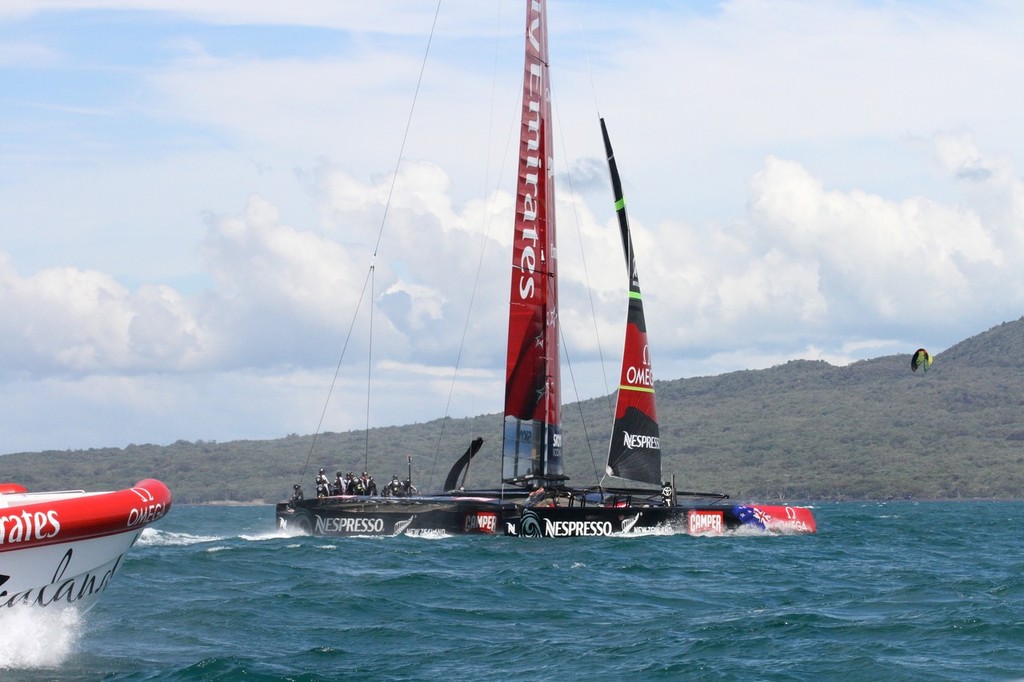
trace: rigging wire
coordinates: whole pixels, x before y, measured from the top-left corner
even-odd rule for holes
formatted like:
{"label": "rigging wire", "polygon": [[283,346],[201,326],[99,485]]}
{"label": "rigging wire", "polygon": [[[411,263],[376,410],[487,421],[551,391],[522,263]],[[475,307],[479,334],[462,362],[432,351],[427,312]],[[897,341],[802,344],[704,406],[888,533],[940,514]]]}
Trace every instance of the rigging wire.
{"label": "rigging wire", "polygon": [[565,336],[561,327],[559,327],[559,333],[562,343],[562,351],[570,377],[570,383],[572,384],[577,406],[580,416],[584,438],[591,459],[595,477],[598,481],[601,479],[591,440],[588,431],[586,418],[584,414],[582,402],[575,379],[570,358],[565,340]]}
{"label": "rigging wire", "polygon": [[[582,267],[591,310],[591,317],[594,327],[594,334],[597,341],[601,375],[605,388],[603,398],[607,410],[613,422],[615,417],[615,408],[611,398],[612,394],[608,381],[607,367],[600,335],[593,290],[591,285],[579,214],[577,208],[576,196],[572,184],[572,173],[568,165],[565,172],[569,189],[570,200],[577,229]],[[600,482],[601,478],[593,447],[587,432],[587,426],[582,403],[574,377],[568,351],[568,345],[560,327],[563,351],[576,398],[588,450],[590,454],[595,476]],[[594,107],[599,121],[601,117],[596,86],[594,82],[594,71],[591,64],[589,44],[584,26],[580,23],[579,28],[586,58],[587,71],[594,101]],[[564,128],[559,125],[559,136],[563,149],[562,158],[567,160],[568,156],[565,146]],[[557,99],[552,97],[556,117],[560,118],[557,106]]]}
{"label": "rigging wire", "polygon": [[336,368],[328,392],[327,398],[324,403],[320,417],[300,476],[300,481],[304,478],[309,467],[309,463],[315,450],[316,443],[321,432],[330,400],[337,383],[343,361],[358,317],[358,313],[362,305],[373,270],[372,264],[369,269],[357,302]]}
{"label": "rigging wire", "polygon": [[[598,330],[596,308],[593,295],[593,289],[590,284],[589,271],[586,260],[579,213],[577,209],[576,198],[572,183],[572,172],[566,163],[566,176],[580,250],[582,266],[591,309],[600,360],[601,374],[605,384],[605,399],[607,404],[609,393],[603,353]],[[588,432],[586,419],[584,415],[582,403],[575,379],[569,354],[569,348],[564,334],[562,325],[559,325],[559,334],[561,338],[561,347],[569,373],[583,429],[586,446],[590,456],[596,479],[600,480],[600,476],[596,458]],[[562,144],[562,159],[568,159],[563,128],[559,126],[559,138]],[[560,115],[556,98],[552,96],[555,117],[560,120]]]}
{"label": "rigging wire", "polygon": [[[604,392],[606,408],[614,421],[614,407],[610,398],[612,392],[607,381],[607,374],[603,348],[598,330],[597,317],[592,291],[588,278],[587,282],[592,314],[592,320],[594,324],[595,338],[597,339],[602,379],[604,383]],[[599,121],[601,117],[597,91],[594,81],[594,70],[591,63],[589,43],[582,23],[578,25],[584,49],[584,53],[586,60],[586,68],[594,102],[595,112]],[[589,277],[586,267],[585,254],[583,246],[582,234],[579,234],[580,248],[584,258],[583,262],[585,275]],[[576,208],[575,202],[573,202],[574,213]]]}
{"label": "rigging wire", "polygon": [[581,22],[579,29],[583,45],[586,64],[586,70],[588,75],[594,102],[594,108],[600,120],[600,107],[598,103],[597,89],[594,80],[594,70],[591,63],[589,43],[587,39],[587,34]]}
{"label": "rigging wire", "polygon": [[409,111],[396,165],[385,206],[373,254],[375,259],[378,252],[386,223],[388,213],[398,177],[398,172],[404,157],[404,151],[408,138],[419,93],[423,80],[427,61],[437,22],[442,0],[438,0],[421,66],[413,96],[413,100]]}
{"label": "rigging wire", "polygon": [[368,459],[369,447],[370,421],[371,385],[371,377],[373,364],[372,361],[374,321],[375,279],[375,265],[371,265],[369,278],[370,302],[368,313],[369,317],[369,326],[367,356],[367,376],[366,409],[364,435],[364,463],[363,472],[369,471]]}
{"label": "rigging wire", "polygon": [[[589,45],[588,36],[583,24],[581,22],[578,26],[585,58],[588,77],[594,102],[594,107],[597,119],[601,121],[601,116],[597,90],[594,79],[594,71],[591,59],[591,50]],[[595,332],[595,337],[597,338],[601,369],[601,374],[605,388],[604,398],[606,407],[613,422],[615,418],[615,407],[611,400],[611,391],[608,384],[606,368],[602,345],[598,333],[597,316],[594,307],[592,292],[590,298]],[[581,237],[581,252],[583,251],[582,234]],[[598,475],[599,481],[604,480],[602,476]],[[616,381],[616,390],[618,390],[618,381]],[[584,268],[586,272],[586,264],[584,259]],[[597,476],[597,469],[595,463],[595,473]],[[588,292],[590,290],[588,279]]]}
{"label": "rigging wire", "polygon": [[[432,486],[440,451],[450,414],[451,406],[467,338],[477,294],[485,261],[486,251],[493,225],[494,207],[497,201],[497,191],[491,193],[490,205],[491,209],[485,212],[485,224],[482,232],[478,262],[454,368],[440,431],[435,446],[434,457],[427,485]],[[499,63],[499,49],[501,34],[502,6],[499,2],[498,19],[495,34],[495,52],[488,124],[485,169],[483,186],[485,197],[490,187],[490,157],[496,95],[497,76]],[[504,151],[494,189],[500,189],[515,127],[515,117],[513,117],[506,139]],[[469,460],[464,473],[464,482],[467,478],[472,459]],[[521,93],[516,98],[515,107],[517,111],[521,104]]]}
{"label": "rigging wire", "polygon": [[[352,333],[368,287],[371,291],[370,334],[372,340],[372,320],[373,290],[372,283],[374,279],[375,265],[387,220],[388,213],[394,193],[420,90],[422,83],[428,57],[435,32],[442,0],[438,0],[435,10],[416,85],[396,163],[369,267],[336,368],[301,474],[300,480],[305,477],[319,436],[321,432],[327,409],[337,383],[341,367],[351,339]],[[369,375],[372,370],[372,364],[368,363],[368,385],[367,396],[365,457],[368,464],[369,436]]]}
{"label": "rigging wire", "polygon": [[[607,367],[600,335],[593,288],[591,284],[575,191],[573,187],[571,168],[566,164],[565,174],[569,190],[570,204],[572,208],[584,277],[598,351],[600,372],[604,387],[603,397],[607,411],[614,423],[614,406],[611,400],[611,390],[608,382]],[[602,479],[588,430],[581,397],[575,379],[564,333],[560,326],[559,331],[562,342],[562,350],[569,373],[584,434],[586,446],[590,456],[596,481]],[[585,33],[580,25],[587,61],[587,70],[596,108],[597,110],[597,92],[595,87]],[[558,126],[560,141],[562,145],[562,159],[568,159],[563,126]],[[556,96],[552,96],[555,118],[561,119]]]}

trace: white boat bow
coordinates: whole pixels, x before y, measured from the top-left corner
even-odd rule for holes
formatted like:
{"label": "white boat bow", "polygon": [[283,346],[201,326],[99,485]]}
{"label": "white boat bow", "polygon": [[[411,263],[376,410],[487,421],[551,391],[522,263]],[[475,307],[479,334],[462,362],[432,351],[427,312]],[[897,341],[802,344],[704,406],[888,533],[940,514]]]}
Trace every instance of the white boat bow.
{"label": "white boat bow", "polygon": [[21,607],[54,608],[73,606],[83,612],[93,606],[123,562],[125,555],[147,526],[163,517],[171,507],[171,494],[166,485],[156,479],[146,479],[127,489],[108,492],[65,491],[31,492],[16,484],[0,484],[0,614],[9,609]]}

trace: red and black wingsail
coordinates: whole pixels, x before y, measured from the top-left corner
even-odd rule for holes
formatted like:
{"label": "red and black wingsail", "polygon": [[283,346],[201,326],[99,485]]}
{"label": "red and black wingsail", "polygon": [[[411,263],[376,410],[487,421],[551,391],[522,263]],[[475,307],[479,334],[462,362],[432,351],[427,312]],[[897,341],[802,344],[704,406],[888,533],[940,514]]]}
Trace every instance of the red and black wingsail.
{"label": "red and black wingsail", "polygon": [[529,478],[562,478],[557,270],[552,153],[551,113],[547,42],[546,1],[527,0],[526,51],[523,84],[521,130],[513,250],[506,374],[506,389],[503,455],[503,478],[507,480]]}
{"label": "red and black wingsail", "polygon": [[621,184],[604,118],[600,122],[611,178],[616,209],[629,276],[629,298],[626,329],[614,424],[609,449],[606,476],[602,482],[607,487],[659,486],[661,482],[661,452],[653,377],[642,298]]}

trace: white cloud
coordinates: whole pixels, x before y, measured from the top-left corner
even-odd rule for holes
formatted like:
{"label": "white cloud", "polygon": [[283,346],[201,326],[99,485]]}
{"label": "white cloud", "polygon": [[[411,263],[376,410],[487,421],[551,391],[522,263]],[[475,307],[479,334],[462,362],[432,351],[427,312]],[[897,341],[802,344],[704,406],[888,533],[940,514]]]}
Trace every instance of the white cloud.
{"label": "white cloud", "polygon": [[329,312],[336,307],[352,305],[359,290],[368,256],[367,249],[344,248],[336,242],[318,234],[294,229],[280,223],[276,208],[260,197],[252,196],[242,215],[211,218],[211,231],[203,247],[211,271],[218,282],[221,293],[247,309],[255,309],[269,317],[288,312],[299,320],[310,319],[333,326],[341,324]]}
{"label": "white cloud", "polygon": [[[889,319],[905,316],[949,315],[963,301],[970,284],[955,262],[958,258],[1000,266],[1003,258],[974,214],[913,197],[895,203],[857,190],[849,192],[827,191],[797,163],[769,159],[764,170],[753,179],[751,216],[764,241],[815,264],[821,281],[816,287],[843,306],[829,306],[833,313],[858,317],[867,314]],[[944,291],[944,296],[914,295],[914,291]]]}
{"label": "white cloud", "polygon": [[[504,348],[515,136],[522,47],[520,9],[507,9],[499,24],[488,3],[462,3],[442,10],[397,177],[393,178],[434,7],[412,2],[344,8],[332,2],[302,4],[107,0],[69,3],[8,3],[0,11],[1,49],[0,192],[0,374],[9,397],[3,422],[8,450],[199,438],[261,437],[308,430],[346,338],[380,237],[380,250],[351,340],[330,430],[359,426],[354,396],[365,396],[366,314],[374,300],[375,423],[398,423],[442,416],[456,362],[469,385],[455,390],[455,415],[499,409]],[[768,365],[801,356],[840,362],[924,346],[934,351],[1020,313],[1024,295],[1024,139],[1019,128],[1024,99],[1014,88],[1024,14],[1014,3],[892,5],[854,2],[736,2],[703,7],[604,3],[551,6],[562,318],[567,351],[589,372],[599,355],[591,330],[599,330],[605,361],[614,365],[621,338],[625,270],[608,195],[593,103],[607,116],[626,188],[657,373],[662,379]],[[112,9],[139,39],[112,43],[104,9]],[[584,397],[603,389],[603,381],[580,376]],[[52,31],[24,31],[44,14]],[[586,270],[579,257],[578,229],[586,246]]]}
{"label": "white cloud", "polygon": [[0,306],[6,312],[0,320],[0,335],[4,358],[2,374],[44,377],[53,375],[116,371],[126,372],[187,370],[202,349],[203,337],[180,294],[165,286],[145,286],[132,293],[106,274],[67,267],[45,269],[25,278],[14,270],[9,255],[0,253]]}

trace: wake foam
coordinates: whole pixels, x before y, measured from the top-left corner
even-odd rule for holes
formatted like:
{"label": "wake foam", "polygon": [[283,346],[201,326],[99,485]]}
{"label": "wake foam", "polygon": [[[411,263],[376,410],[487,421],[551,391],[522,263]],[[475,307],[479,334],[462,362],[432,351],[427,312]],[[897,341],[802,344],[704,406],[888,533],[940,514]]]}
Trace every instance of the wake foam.
{"label": "wake foam", "polygon": [[245,534],[238,536],[241,540],[249,542],[259,542],[278,539],[296,537],[296,533],[290,533],[281,529],[271,532],[267,532],[256,534]]}
{"label": "wake foam", "polygon": [[51,610],[24,608],[6,609],[0,618],[0,665],[0,670],[13,669],[37,669],[58,668],[72,654],[83,631],[81,614],[74,608]]}
{"label": "wake foam", "polygon": [[205,536],[165,531],[147,527],[143,531],[137,543],[138,546],[183,546],[223,540],[224,538],[217,536]]}
{"label": "wake foam", "polygon": [[[236,539],[248,542],[260,542],[285,538],[295,536],[282,530],[253,534],[244,534],[237,536],[199,535],[181,532],[166,531],[152,528],[145,528],[139,539],[138,546],[158,547],[163,546],[187,546],[211,543],[219,543]],[[216,551],[228,548],[222,545],[218,545],[208,549],[207,551]]]}

